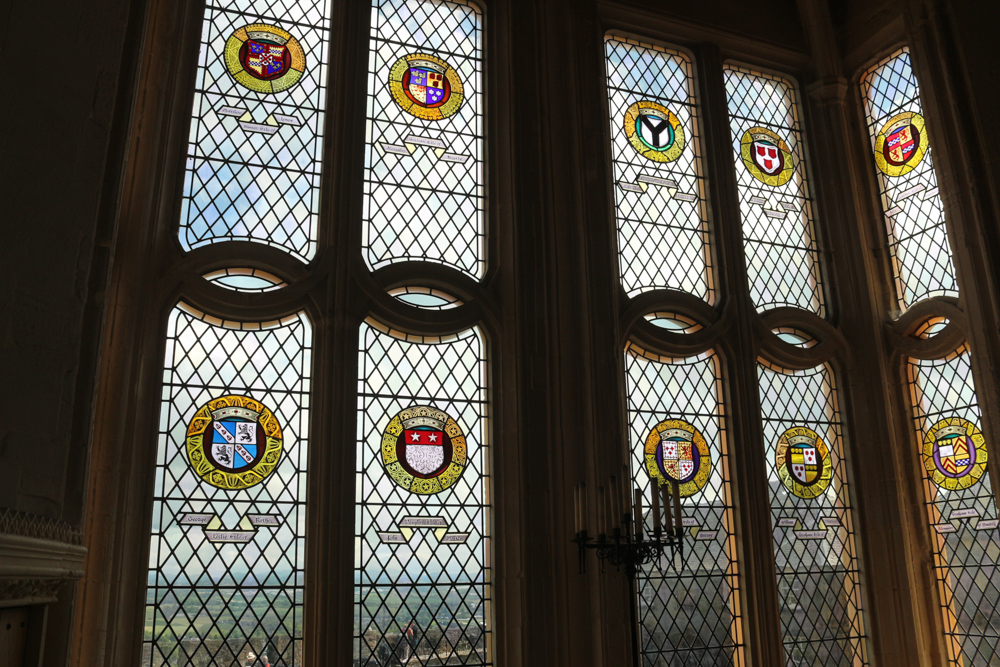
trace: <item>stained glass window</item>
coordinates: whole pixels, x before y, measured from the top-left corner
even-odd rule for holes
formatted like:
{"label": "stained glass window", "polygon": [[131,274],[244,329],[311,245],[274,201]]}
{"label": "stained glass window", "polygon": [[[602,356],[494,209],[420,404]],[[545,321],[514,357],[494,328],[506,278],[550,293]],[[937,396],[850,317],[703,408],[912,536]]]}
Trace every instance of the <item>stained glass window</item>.
{"label": "stained glass window", "polygon": [[220,286],[237,291],[246,292],[262,292],[275,290],[286,286],[283,280],[273,274],[260,269],[248,268],[232,268],[218,270],[202,275],[206,280]]}
{"label": "stained glass window", "polygon": [[325,101],[326,62],[329,38],[329,0],[288,0],[240,2],[229,0],[209,0],[205,8],[181,207],[180,240],[185,250],[220,241],[243,240],[264,243],[284,249],[304,261],[315,255]]}
{"label": "stained glass window", "polygon": [[664,562],[643,566],[637,577],[637,599],[642,665],[743,665],[737,565],[719,359],[712,351],[687,359],[667,359],[630,344],[625,352],[626,384],[633,484],[645,494],[644,506],[651,507],[653,488],[651,480],[677,479],[682,500],[683,521],[687,536],[684,552],[676,557],[677,568]]}
{"label": "stained glass window", "polygon": [[726,65],[724,71],[728,98],[731,133],[735,157],[745,251],[751,296],[759,311],[781,306],[793,306],[823,315],[823,295],[820,282],[819,261],[800,125],[800,115],[794,85],[787,79],[733,65]]}
{"label": "stained glass window", "polygon": [[821,667],[836,665],[867,665],[867,648],[861,614],[861,592],[851,507],[842,442],[841,425],[832,372],[825,365],[802,371],[790,371],[761,363],[758,373],[776,564],[779,610],[787,665]]}
{"label": "stained glass window", "polygon": [[486,367],[483,338],[477,330],[435,338],[406,335],[369,319],[360,330],[355,587],[355,659],[358,664],[404,664],[491,665],[489,646],[491,609],[486,390]]}
{"label": "stained glass window", "polygon": [[905,310],[921,299],[936,296],[957,296],[958,288],[946,229],[944,212],[933,164],[928,130],[925,126],[918,82],[913,72],[909,49],[904,47],[867,71],[861,82],[875,169],[878,181],[900,307]]}
{"label": "stained glass window", "polygon": [[995,604],[1000,597],[1000,539],[997,532],[998,516],[986,465],[988,452],[981,426],[980,414],[968,348],[963,348],[945,359],[929,360],[909,359],[908,368],[916,432],[919,437],[919,455],[923,471],[927,516],[933,530],[934,571],[937,575],[950,665],[965,666],[995,665],[1000,658],[1000,615]]}
{"label": "stained glass window", "polygon": [[610,37],[606,41],[607,89],[609,98],[620,274],[623,287],[629,296],[656,289],[673,289],[688,292],[711,303],[713,290],[698,119],[691,60],[684,54],[631,40]]}
{"label": "stained glass window", "polygon": [[370,56],[363,237],[364,257],[372,270],[396,262],[416,260],[447,264],[477,279],[485,273],[485,194],[483,152],[484,117],[483,112],[482,13],[473,5],[462,0],[373,0]]}
{"label": "stained glass window", "polygon": [[182,304],[169,318],[157,451],[142,663],[146,666],[189,665],[229,667],[251,654],[267,655],[272,665],[301,666],[305,500],[311,345],[311,326],[302,315],[269,322],[223,321]]}

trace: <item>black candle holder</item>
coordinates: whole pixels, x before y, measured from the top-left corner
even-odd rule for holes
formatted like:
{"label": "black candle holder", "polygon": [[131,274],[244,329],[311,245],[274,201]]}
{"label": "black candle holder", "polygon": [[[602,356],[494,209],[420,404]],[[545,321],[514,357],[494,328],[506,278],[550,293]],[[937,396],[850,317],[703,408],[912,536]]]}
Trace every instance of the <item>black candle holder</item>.
{"label": "black candle holder", "polygon": [[684,529],[682,525],[672,529],[654,528],[651,539],[634,539],[630,521],[625,517],[620,528],[615,528],[611,535],[600,534],[596,539],[589,537],[586,530],[578,532],[572,541],[578,545],[579,563],[580,574],[586,571],[586,552],[594,549],[601,567],[601,572],[605,572],[605,563],[612,565],[617,571],[624,570],[629,579],[633,581],[641,566],[655,562],[659,563],[669,554],[669,563],[672,567],[678,553],[683,561],[683,543]]}

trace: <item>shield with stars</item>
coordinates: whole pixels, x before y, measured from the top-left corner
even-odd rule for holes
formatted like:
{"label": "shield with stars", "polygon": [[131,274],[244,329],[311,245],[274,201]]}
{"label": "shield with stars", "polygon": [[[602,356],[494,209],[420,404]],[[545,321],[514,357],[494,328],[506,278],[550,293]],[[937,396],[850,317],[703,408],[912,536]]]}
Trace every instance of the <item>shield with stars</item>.
{"label": "shield with stars", "polygon": [[413,406],[402,411],[393,417],[382,435],[381,449],[383,466],[390,478],[405,489],[418,494],[434,494],[449,488],[461,475],[467,463],[467,453],[465,437],[457,423],[446,412],[427,406]]}

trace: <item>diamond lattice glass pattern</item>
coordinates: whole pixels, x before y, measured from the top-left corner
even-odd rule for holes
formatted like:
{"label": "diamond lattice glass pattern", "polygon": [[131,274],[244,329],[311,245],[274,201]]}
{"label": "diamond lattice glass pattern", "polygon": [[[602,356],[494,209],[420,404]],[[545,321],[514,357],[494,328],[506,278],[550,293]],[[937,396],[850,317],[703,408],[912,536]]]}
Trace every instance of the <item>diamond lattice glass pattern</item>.
{"label": "diamond lattice glass pattern", "polygon": [[[938,578],[950,664],[962,667],[992,667],[1000,663],[1000,618],[997,607],[1000,596],[1000,539],[997,532],[997,513],[988,472],[970,486],[951,490],[936,485],[922,462],[928,519],[933,527],[935,570]],[[967,347],[948,359],[931,361],[911,359],[908,365],[918,443],[922,443],[930,430],[943,419],[958,417],[978,426],[982,424]],[[920,456],[922,444],[915,455]]]}
{"label": "diamond lattice glass pattern", "polygon": [[[169,318],[157,451],[142,663],[146,667],[230,667],[250,652],[268,655],[272,666],[301,666],[306,465],[311,354],[311,327],[304,317],[288,317],[274,328],[251,330],[223,329],[176,308]],[[189,464],[185,446],[188,423],[199,408],[210,400],[233,394],[249,396],[270,408],[281,426],[284,448],[278,465],[264,481],[246,489],[224,490],[202,481]],[[209,542],[203,525],[180,525],[179,520],[189,512],[219,516],[223,530],[238,531],[243,517],[253,514],[278,515],[279,525],[259,525],[247,542]]]}
{"label": "diamond lattice glass pattern", "polygon": [[[903,311],[922,299],[935,296],[958,296],[958,289],[950,246],[945,226],[945,217],[933,163],[932,150],[925,136],[916,138],[924,152],[911,160],[917,164],[909,171],[893,177],[879,168],[875,169],[882,203],[900,307]],[[873,152],[879,145],[879,136],[892,119],[904,113],[916,113],[923,120],[918,82],[913,72],[909,50],[905,47],[870,69],[861,80],[861,90],[865,103],[868,126]]]}
{"label": "diamond lattice glass pattern", "polygon": [[[607,83],[610,108],[611,137],[614,172],[620,273],[623,287],[630,296],[657,289],[672,289],[684,291],[710,302],[713,296],[706,209],[696,101],[694,97],[692,64],[688,57],[680,53],[628,40],[608,38],[606,42]],[[637,152],[626,133],[624,119],[628,110],[639,101],[655,102],[673,113],[683,129],[683,149],[678,157],[668,162],[654,161]]]}
{"label": "diamond lattice glass pattern", "polygon": [[[793,84],[785,79],[728,64],[724,69],[743,230],[744,245],[751,295],[759,311],[782,306],[793,306],[823,315],[823,301],[816,239],[796,94]],[[757,176],[745,161],[754,159],[753,150],[764,151],[756,164]],[[762,129],[772,134],[772,142],[756,140],[765,135],[753,129]],[[767,150],[772,150],[781,162],[771,162]]]}
{"label": "diamond lattice glass pattern", "polygon": [[[635,487],[644,490],[644,506],[650,508],[652,488],[645,466],[644,445],[648,434],[659,422],[672,417],[692,424],[708,441],[712,470],[702,490],[682,500],[686,538],[683,554],[676,556],[677,569],[665,563],[644,566],[637,577],[637,601],[642,662],[645,667],[676,665],[707,667],[743,665],[738,594],[738,579],[719,364],[713,352],[685,360],[658,359],[631,345],[625,355],[631,467]],[[646,514],[647,529],[652,527],[652,519]]]}
{"label": "diamond lattice glass pattern", "polygon": [[[861,666],[867,664],[867,650],[861,614],[862,601],[852,515],[841,436],[841,425],[831,370],[824,366],[804,371],[778,371],[759,365],[758,371],[765,451],[767,464],[780,612],[786,665],[793,667]],[[793,492],[782,482],[777,469],[777,445],[783,434],[795,427],[805,427],[819,436],[826,448],[816,448],[820,471],[828,465],[831,476],[825,489],[815,497],[805,498]],[[821,474],[812,485],[826,483]]]}
{"label": "diamond lattice glass pattern", "polygon": [[[355,637],[354,660],[356,665],[489,665],[490,584],[487,450],[485,440],[486,400],[486,366],[481,335],[474,329],[433,343],[414,342],[418,337],[399,338],[373,321],[362,325],[360,334],[355,587]],[[411,406],[428,406],[449,414],[461,429],[467,442],[468,462],[460,477],[443,492],[431,494],[415,494],[396,483],[383,466],[383,433],[395,415]],[[405,528],[404,517],[417,517],[438,527]]]}
{"label": "diamond lattice glass pattern", "polygon": [[[329,0],[289,0],[241,2],[210,0],[205,9],[184,182],[179,232],[181,244],[187,250],[212,243],[233,240],[253,241],[282,248],[305,262],[315,255],[326,88],[327,54],[329,39]],[[305,71],[294,85],[277,93],[256,92],[238,83],[228,69],[225,55],[230,36],[248,24],[266,24],[287,31],[301,46],[305,59]]]}
{"label": "diamond lattice glass pattern", "polygon": [[[373,0],[371,32],[363,235],[364,257],[372,270],[400,261],[428,261],[449,265],[477,279],[484,274],[485,198],[483,151],[483,105],[482,16],[477,8],[464,2],[417,0]],[[402,58],[415,53],[437,57],[453,67],[462,85],[462,104],[455,113],[439,120],[424,120],[407,113],[394,100],[389,81],[392,68]]]}

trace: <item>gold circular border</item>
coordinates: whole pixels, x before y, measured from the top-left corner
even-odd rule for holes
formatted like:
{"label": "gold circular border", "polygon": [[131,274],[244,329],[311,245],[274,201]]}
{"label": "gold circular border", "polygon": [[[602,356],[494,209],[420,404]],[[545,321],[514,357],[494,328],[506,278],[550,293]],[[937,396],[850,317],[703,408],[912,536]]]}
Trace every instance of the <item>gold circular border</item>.
{"label": "gold circular border", "polygon": [[671,481],[660,472],[656,459],[656,450],[662,439],[660,433],[669,429],[681,429],[692,434],[692,442],[697,448],[700,456],[699,463],[699,468],[692,480],[678,485],[681,497],[692,496],[700,491],[708,481],[712,467],[712,463],[708,445],[702,434],[691,424],[686,421],[677,419],[668,419],[657,424],[649,433],[645,441],[644,451],[647,474],[661,485],[666,484]]}
{"label": "gold circular border", "polygon": [[[433,407],[425,406],[413,406],[399,412],[390,422],[383,432],[381,443],[381,455],[383,467],[391,479],[399,486],[415,494],[430,495],[442,492],[452,486],[461,476],[468,462],[466,441],[461,429],[450,415]],[[411,417],[434,412],[447,417],[444,429],[452,441],[452,458],[446,469],[436,477],[427,479],[413,476],[406,471],[398,459],[396,446],[399,435],[404,431],[402,422]]]}
{"label": "gold circular border", "polygon": [[[757,180],[767,185],[774,187],[782,186],[790,180],[794,170],[793,157],[785,141],[777,134],[769,129],[761,127],[751,127],[742,134],[740,151],[743,163],[748,172]],[[754,163],[751,153],[751,148],[754,134],[763,134],[772,139],[774,144],[783,153],[784,163],[782,171],[774,175],[768,175]]]}
{"label": "gold circular border", "polygon": [[[924,438],[922,451],[923,463],[933,482],[940,487],[949,490],[959,490],[968,488],[979,482],[985,472],[988,454],[985,442],[985,437],[977,426],[968,420],[957,417],[953,417],[940,420],[929,429]],[[943,428],[949,426],[960,426],[965,428],[966,435],[970,437],[976,449],[976,462],[968,472],[961,477],[954,478],[944,475],[937,467],[934,460],[934,450],[937,433]]]}
{"label": "gold circular border", "polygon": [[[200,407],[187,426],[186,448],[190,466],[202,480],[215,487],[228,490],[236,490],[249,488],[265,480],[273,471],[281,457],[283,449],[283,440],[281,428],[276,417],[265,405],[246,396],[228,395],[210,401]],[[212,412],[225,407],[241,407],[250,409],[259,414],[257,421],[263,428],[266,437],[265,450],[261,460],[251,469],[237,473],[231,473],[220,470],[205,458],[203,445],[205,432],[212,420]]]}
{"label": "gold circular border", "polygon": [[[926,134],[924,118],[917,112],[904,112],[894,116],[885,123],[877,135],[874,151],[875,162],[880,171],[891,177],[896,177],[904,175],[916,168],[923,159],[928,144]],[[914,155],[908,162],[898,166],[889,164],[884,155],[884,148],[888,133],[896,125],[903,121],[909,121],[909,124],[915,126],[920,138]]]}
{"label": "gold circular border", "polygon": [[[306,60],[304,52],[298,41],[288,32],[270,24],[259,23],[245,26],[235,31],[227,40],[224,52],[224,60],[228,71],[239,84],[252,91],[269,94],[281,92],[294,86],[300,80],[306,69]],[[268,32],[283,38],[291,56],[291,64],[289,70],[277,79],[265,81],[256,78],[245,70],[239,60],[239,53],[243,45],[249,38],[248,31]]]}
{"label": "gold circular border", "polygon": [[[779,477],[782,483],[793,495],[805,499],[812,499],[817,497],[827,490],[832,480],[832,463],[828,447],[818,433],[806,427],[800,427],[788,428],[780,437],[776,445],[775,458],[775,466]],[[807,485],[801,483],[792,476],[787,467],[787,456],[789,445],[789,438],[801,435],[807,436],[813,440],[822,460],[822,470],[818,479],[811,484]]]}
{"label": "gold circular border", "polygon": [[[447,61],[428,54],[415,53],[403,56],[394,63],[389,74],[389,87],[394,100],[402,110],[417,118],[425,120],[442,120],[455,114],[464,100],[464,86],[455,69]],[[451,89],[451,96],[442,106],[434,108],[426,108],[413,103],[405,93],[402,84],[404,74],[413,60],[428,60],[445,68],[444,76],[448,79]]]}
{"label": "gold circular border", "polygon": [[[686,136],[682,125],[676,115],[666,107],[655,102],[643,100],[630,105],[624,114],[623,123],[625,134],[633,148],[642,156],[656,162],[665,163],[677,160],[682,154],[686,144]],[[665,115],[674,132],[674,143],[667,149],[662,151],[651,148],[642,142],[636,129],[636,123],[641,109],[652,109]]]}

